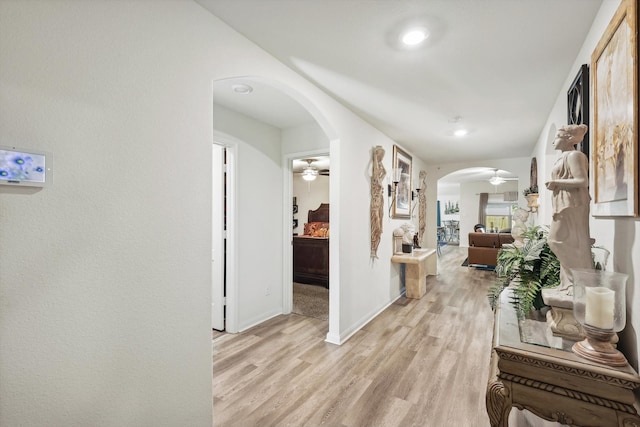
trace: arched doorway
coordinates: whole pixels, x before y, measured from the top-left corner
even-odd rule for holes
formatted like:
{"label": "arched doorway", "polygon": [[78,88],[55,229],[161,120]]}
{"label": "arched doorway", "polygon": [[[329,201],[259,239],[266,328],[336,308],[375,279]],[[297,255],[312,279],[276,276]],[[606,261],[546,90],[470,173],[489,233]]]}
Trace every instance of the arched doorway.
{"label": "arched doorway", "polygon": [[[215,81],[213,87],[214,134],[229,136],[236,148],[235,165],[235,195],[238,205],[229,207],[228,214],[233,216],[238,229],[236,234],[234,264],[225,266],[235,281],[226,283],[226,309],[228,316],[227,331],[238,332],[276,315],[291,312],[292,288],[291,240],[292,236],[292,159],[311,153],[329,154],[333,135],[317,110],[300,94],[280,83],[256,77],[243,77]],[[218,238],[225,238],[222,229]],[[270,262],[261,257],[272,258]],[[214,229],[213,240],[217,236]]]}
{"label": "arched doorway", "polygon": [[[482,222],[487,229],[491,229],[496,231],[505,230],[510,227],[512,207],[524,202],[519,195],[519,173],[497,167],[483,166],[474,166],[454,170],[444,175],[438,179],[438,195],[440,224],[439,225],[439,243],[468,246],[468,233],[473,231],[475,225]],[[486,195],[484,205],[481,206],[482,194]],[[501,178],[496,181],[495,177]]]}

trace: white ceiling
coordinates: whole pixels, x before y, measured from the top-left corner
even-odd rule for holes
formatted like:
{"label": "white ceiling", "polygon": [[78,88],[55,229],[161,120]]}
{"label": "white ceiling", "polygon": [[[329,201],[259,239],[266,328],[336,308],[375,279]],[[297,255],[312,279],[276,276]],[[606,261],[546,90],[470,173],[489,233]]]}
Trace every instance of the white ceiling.
{"label": "white ceiling", "polygon": [[[279,90],[265,84],[256,81],[242,78],[215,81],[213,85],[214,102],[225,107],[244,114],[281,129],[290,128],[314,121],[313,117],[296,101]],[[249,94],[237,94],[233,88],[236,85],[247,85],[253,89]]]}
{"label": "white ceiling", "polygon": [[[496,158],[529,156],[596,14],[602,0],[197,0],[200,4],[234,28],[429,164]],[[251,82],[255,90],[249,95],[238,95],[229,90],[233,80],[215,83],[214,101],[284,129],[312,119],[298,104],[273,89]],[[399,32],[410,25],[426,25],[431,35],[421,47],[411,50],[401,48],[397,43]],[[451,132],[458,126],[466,126],[471,132],[464,138],[454,137]]]}
{"label": "white ceiling", "polygon": [[[506,181],[518,181],[518,176],[513,171],[484,167],[473,167],[458,170],[447,175],[439,179],[437,184],[438,192],[438,196],[445,195],[449,196],[460,193],[460,184],[465,183],[483,181],[487,181],[494,176],[498,176],[502,178]],[[493,186],[494,192],[502,191],[502,185]]]}

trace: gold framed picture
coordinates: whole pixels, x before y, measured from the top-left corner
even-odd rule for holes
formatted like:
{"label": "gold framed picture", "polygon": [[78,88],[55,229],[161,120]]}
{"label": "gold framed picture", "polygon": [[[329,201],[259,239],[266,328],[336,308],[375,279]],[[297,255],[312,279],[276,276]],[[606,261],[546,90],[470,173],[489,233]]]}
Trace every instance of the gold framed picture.
{"label": "gold framed picture", "polygon": [[395,201],[393,204],[392,214],[392,218],[411,218],[411,206],[412,202],[411,197],[412,160],[412,157],[398,146],[394,145],[393,152],[393,169],[400,169],[401,171],[398,184],[396,188]]}
{"label": "gold framed picture", "polygon": [[594,51],[591,58],[591,80],[593,101],[592,150],[592,187],[594,191],[594,208],[592,212],[593,216],[638,216],[638,81],[637,0],[623,0]]}

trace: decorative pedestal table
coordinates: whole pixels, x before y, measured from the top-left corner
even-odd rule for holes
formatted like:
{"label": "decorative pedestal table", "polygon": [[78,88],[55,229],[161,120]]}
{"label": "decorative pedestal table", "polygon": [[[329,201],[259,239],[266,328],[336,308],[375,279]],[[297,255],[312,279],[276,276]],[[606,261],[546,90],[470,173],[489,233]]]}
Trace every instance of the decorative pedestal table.
{"label": "decorative pedestal table", "polygon": [[411,253],[394,254],[391,259],[391,262],[405,264],[405,280],[406,298],[420,299],[426,292],[426,275],[435,275],[437,270],[437,264],[436,249],[423,248],[425,249],[416,249]]}
{"label": "decorative pedestal table", "polygon": [[507,427],[511,408],[525,409],[544,419],[574,426],[596,427],[611,426],[625,427],[640,426],[640,417],[636,411],[634,391],[640,387],[640,376],[628,365],[622,368],[615,368],[582,359],[570,350],[574,342],[553,335],[545,321],[518,320],[515,310],[510,301],[511,291],[508,287],[502,294],[495,315],[493,349],[491,359],[491,369],[486,395],[487,410],[492,427]]}

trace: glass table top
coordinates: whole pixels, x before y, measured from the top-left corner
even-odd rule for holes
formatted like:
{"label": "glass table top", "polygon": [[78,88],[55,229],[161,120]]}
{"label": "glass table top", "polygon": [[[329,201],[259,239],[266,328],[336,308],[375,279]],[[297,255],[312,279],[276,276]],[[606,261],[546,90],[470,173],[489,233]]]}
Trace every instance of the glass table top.
{"label": "glass table top", "polygon": [[545,318],[544,314],[540,314],[540,316],[536,318],[531,318],[519,319],[518,322],[520,337],[521,342],[549,348],[553,348],[565,351],[570,351],[575,342],[558,336],[554,336]]}

